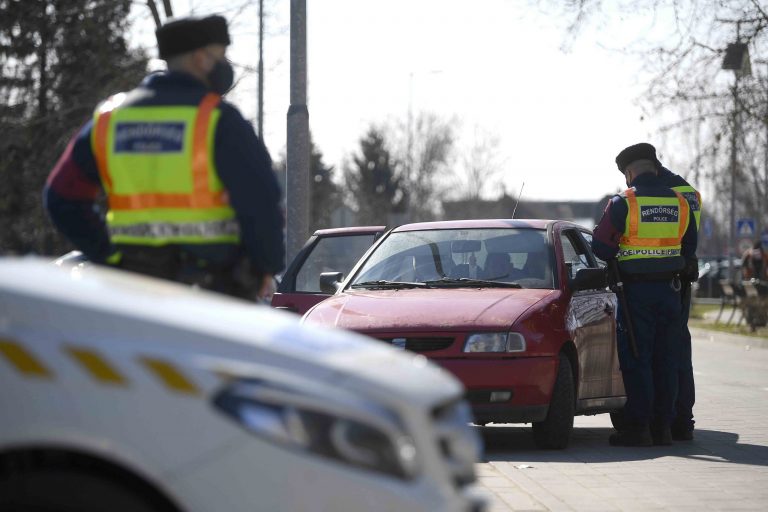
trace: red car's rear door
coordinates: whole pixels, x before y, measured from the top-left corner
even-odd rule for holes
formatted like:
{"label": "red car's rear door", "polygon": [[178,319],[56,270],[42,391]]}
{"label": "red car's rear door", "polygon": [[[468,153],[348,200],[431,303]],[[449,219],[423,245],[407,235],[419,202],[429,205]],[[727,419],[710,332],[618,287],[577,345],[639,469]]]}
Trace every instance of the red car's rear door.
{"label": "red car's rear door", "polygon": [[303,314],[311,307],[330,296],[320,290],[319,277],[322,272],[341,272],[346,276],[358,260],[385,230],[385,226],[364,226],[321,230],[316,231],[290,264],[283,276],[276,292],[273,296],[271,303],[273,307]]}

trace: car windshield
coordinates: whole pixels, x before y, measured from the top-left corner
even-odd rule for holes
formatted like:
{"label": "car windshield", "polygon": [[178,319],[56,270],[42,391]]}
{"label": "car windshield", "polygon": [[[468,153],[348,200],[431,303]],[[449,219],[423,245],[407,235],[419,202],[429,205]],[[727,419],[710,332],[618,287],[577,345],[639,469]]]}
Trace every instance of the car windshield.
{"label": "car windshield", "polygon": [[355,288],[381,287],[385,283],[424,283],[429,287],[516,287],[553,289],[554,285],[551,256],[545,230],[529,228],[475,228],[471,229],[442,229],[400,232],[393,232],[379,245],[356,274],[350,285]]}

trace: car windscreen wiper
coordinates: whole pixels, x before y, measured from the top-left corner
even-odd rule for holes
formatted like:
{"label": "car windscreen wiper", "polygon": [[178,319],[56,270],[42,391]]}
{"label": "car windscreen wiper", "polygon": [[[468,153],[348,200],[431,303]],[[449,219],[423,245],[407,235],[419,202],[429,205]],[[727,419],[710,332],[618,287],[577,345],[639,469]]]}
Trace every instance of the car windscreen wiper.
{"label": "car windscreen wiper", "polygon": [[448,277],[437,280],[426,281],[426,285],[430,287],[491,287],[514,288],[523,288],[519,283],[488,280],[465,278],[446,278]]}
{"label": "car windscreen wiper", "polygon": [[366,281],[352,284],[350,288],[384,289],[395,289],[418,288],[423,288],[427,286],[425,283],[419,282],[390,281],[388,280],[376,280],[374,281]]}

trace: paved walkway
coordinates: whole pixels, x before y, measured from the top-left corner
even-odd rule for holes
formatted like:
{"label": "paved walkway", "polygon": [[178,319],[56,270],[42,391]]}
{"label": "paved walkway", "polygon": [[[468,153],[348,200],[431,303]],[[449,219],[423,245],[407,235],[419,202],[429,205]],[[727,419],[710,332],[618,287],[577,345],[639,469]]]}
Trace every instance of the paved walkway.
{"label": "paved walkway", "polygon": [[610,447],[606,439],[613,430],[607,415],[577,418],[571,446],[563,451],[543,451],[535,448],[529,426],[489,426],[480,429],[486,442],[486,462],[478,465],[480,482],[491,497],[490,512],[521,511],[633,511],[768,510],[768,349],[767,340],[693,328],[695,376],[697,380],[696,429],[694,441],[666,447],[636,448]]}

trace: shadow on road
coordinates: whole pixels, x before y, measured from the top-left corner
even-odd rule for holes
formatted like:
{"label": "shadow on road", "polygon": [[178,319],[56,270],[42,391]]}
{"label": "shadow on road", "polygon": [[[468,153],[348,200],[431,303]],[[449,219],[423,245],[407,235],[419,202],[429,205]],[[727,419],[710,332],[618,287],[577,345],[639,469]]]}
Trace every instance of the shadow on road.
{"label": "shadow on road", "polygon": [[668,456],[699,460],[712,463],[725,463],[768,466],[768,446],[739,443],[739,436],[735,433],[710,430],[696,430],[694,440],[689,442],[676,442],[671,446],[659,446],[638,448],[608,446],[608,436],[615,431],[611,428],[574,428],[569,446],[564,450],[540,450],[535,446],[530,426],[487,426],[477,428],[485,443],[484,461],[519,461],[531,464],[547,462],[609,463],[613,462],[647,460]]}

